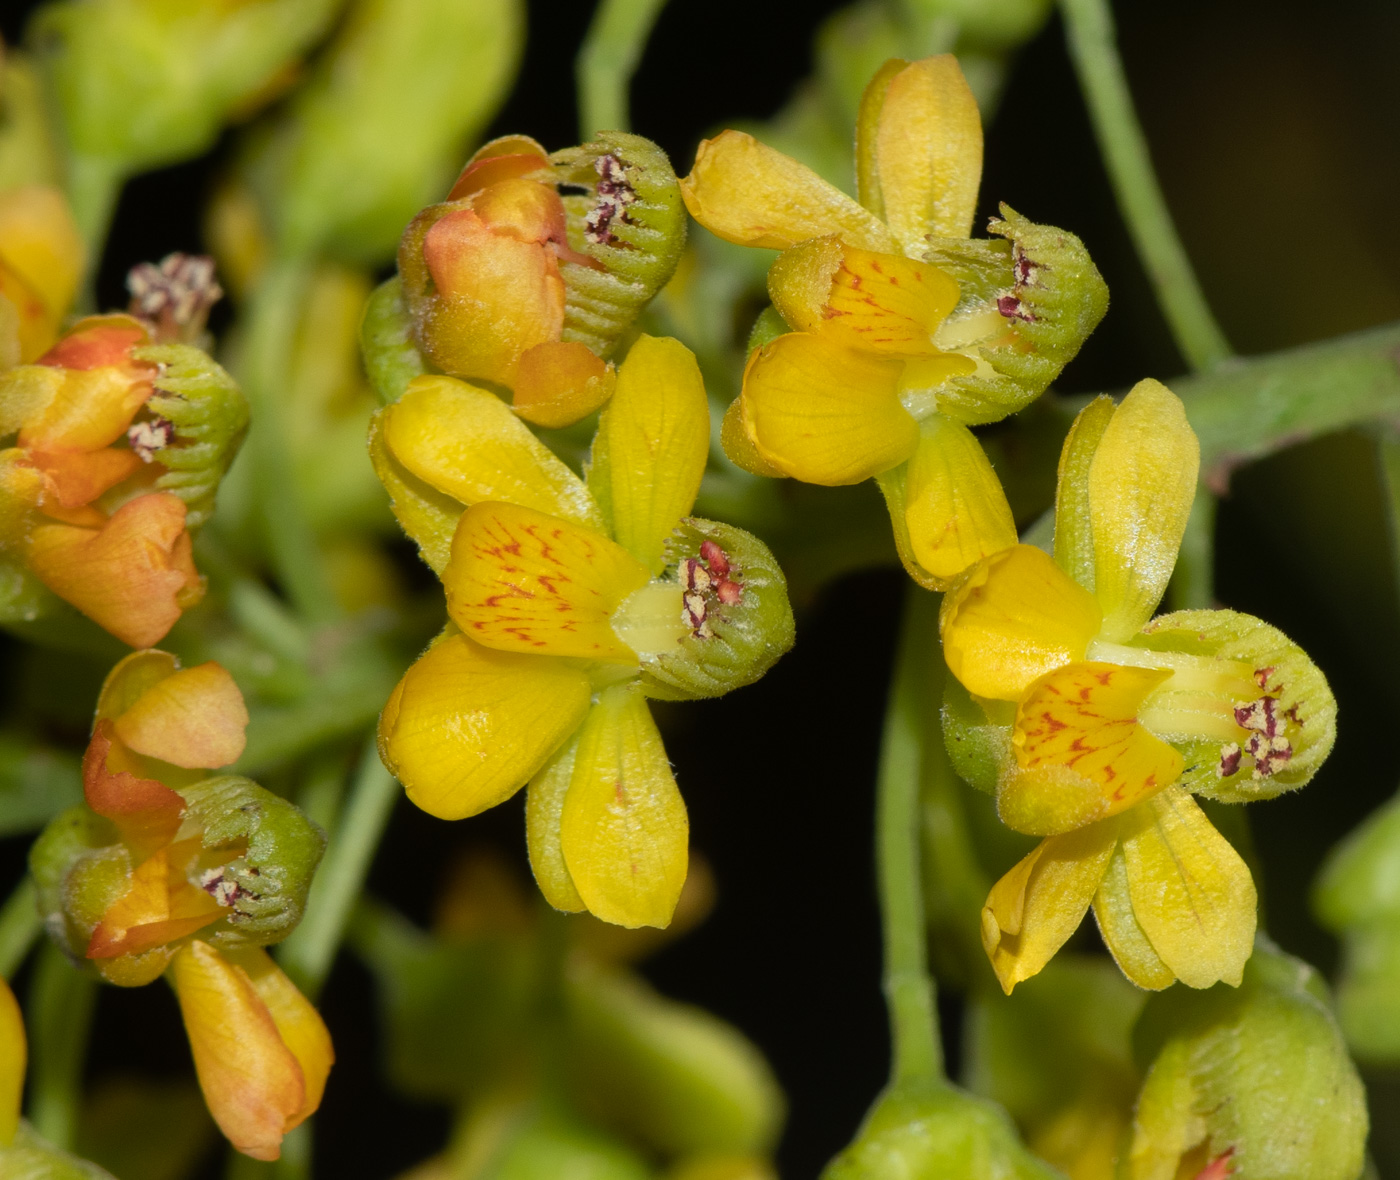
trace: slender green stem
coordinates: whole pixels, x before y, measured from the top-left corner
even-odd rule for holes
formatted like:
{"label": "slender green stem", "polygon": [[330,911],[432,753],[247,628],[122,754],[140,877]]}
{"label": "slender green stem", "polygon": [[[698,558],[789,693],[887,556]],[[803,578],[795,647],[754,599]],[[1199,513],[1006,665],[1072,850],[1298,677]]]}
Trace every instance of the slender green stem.
{"label": "slender green stem", "polygon": [[286,394],[294,342],[309,276],[307,265],[282,260],[271,267],[252,295],[248,312],[248,334],[240,357],[239,374],[253,413],[248,445],[255,466],[257,506],[275,573],[287,595],[302,616],[312,622],[330,622],[339,615],[318,546],[299,491],[287,442],[281,403]]}
{"label": "slender green stem", "polygon": [[1215,604],[1214,585],[1215,528],[1218,500],[1204,487],[1198,488],[1167,594],[1168,602],[1171,610],[1211,609]]}
{"label": "slender green stem", "polygon": [[42,925],[37,906],[37,891],[32,879],[26,875],[9,897],[0,911],[0,977],[11,978],[38,938]]}
{"label": "slender green stem", "polygon": [[31,1068],[28,1117],[39,1135],[60,1149],[69,1150],[73,1145],[81,1094],[82,1077],[97,988],[96,978],[76,968],[52,942],[44,943],[30,989],[28,1006]]}
{"label": "slender green stem", "polygon": [[354,784],[313,885],[302,924],[283,944],[279,956],[282,966],[304,992],[314,1000],[326,980],[398,794],[397,782],[381,764],[373,737],[365,749]]}
{"label": "slender green stem", "polygon": [[104,246],[124,181],[124,174],[116,160],[74,153],[68,157],[66,171],[68,197],[86,252],[84,281],[81,288],[80,311],[96,311],[95,278],[101,263]]}
{"label": "slender green stem", "polygon": [[928,969],[922,887],[919,863],[921,774],[927,723],[928,670],[936,655],[937,598],[911,585],[902,625],[881,744],[877,782],[876,835],[877,866],[884,942],[884,988],[890,1016],[892,1044],[891,1083],[938,1079],[943,1073],[943,1057],[936,1012],[934,984]]}
{"label": "slender green stem", "polygon": [[1389,524],[1391,553],[1396,579],[1400,584],[1400,433],[1392,429],[1381,434],[1378,439],[1380,466],[1386,494],[1385,505]]}
{"label": "slender green stem", "polygon": [[602,130],[629,130],[629,87],[647,40],[666,0],[601,0],[578,57],[576,67],[581,136],[586,141]]}
{"label": "slender green stem", "polygon": [[1180,351],[1194,370],[1206,370],[1231,355],[1231,349],[1206,302],[1188,256],[1178,236],[1155,173],[1143,131],[1138,120],[1118,51],[1109,0],[1060,0],[1070,51],[1120,208]]}

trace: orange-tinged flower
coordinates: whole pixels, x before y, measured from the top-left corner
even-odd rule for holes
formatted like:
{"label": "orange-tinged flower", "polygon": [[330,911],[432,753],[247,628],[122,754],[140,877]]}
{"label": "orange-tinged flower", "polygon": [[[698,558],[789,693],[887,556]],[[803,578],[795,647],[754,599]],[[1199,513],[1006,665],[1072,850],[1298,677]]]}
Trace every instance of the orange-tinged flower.
{"label": "orange-tinged flower", "polygon": [[330,1036],[318,1012],[263,950],[255,948],[222,952],[197,939],[176,953],[170,972],[189,1038],[198,1078],[212,1116],[235,1148],[256,1160],[279,1159],[282,1137],[318,1109],[334,1057]]}
{"label": "orange-tinged flower", "polygon": [[1247,866],[1190,797],[1195,793],[1230,803],[1265,798],[1305,785],[1327,754],[1333,741],[1335,703],[1321,674],[1301,650],[1260,621],[1228,611],[1189,611],[1151,619],[1172,572],[1196,488],[1198,448],[1180,402],[1158,382],[1144,381],[1117,407],[1103,397],[1081,413],[1064,445],[1056,509],[1055,556],[1024,544],[991,556],[974,566],[944,600],[941,628],[947,666],[984,712],[1004,752],[994,772],[999,814],[1010,827],[1048,838],[995,885],[983,913],[984,944],[1005,989],[1036,973],[1073,932],[1092,902],[1105,941],[1128,977],[1141,986],[1237,984],[1254,943],[1255,891]]}
{"label": "orange-tinged flower", "polygon": [[[150,342],[146,328],[129,316],[108,316],[83,321],[33,365],[22,366],[0,377],[0,430],[18,431],[15,446],[0,454],[6,496],[4,540],[43,584],[121,640],[140,648],[162,639],[183,611],[201,599],[205,587],[193,564],[186,505],[179,496],[150,486],[166,470],[154,457],[174,432],[161,418],[134,428],[133,423],[153,394],[157,365],[137,359],[135,352]],[[149,433],[144,449],[129,437],[133,428]]]}
{"label": "orange-tinged flower", "polygon": [[64,195],[56,188],[31,184],[0,194],[0,303],[7,303],[13,312],[13,342],[7,349],[5,315],[0,311],[0,367],[33,361],[52,344],[75,295],[82,270],[84,251],[81,239]]}

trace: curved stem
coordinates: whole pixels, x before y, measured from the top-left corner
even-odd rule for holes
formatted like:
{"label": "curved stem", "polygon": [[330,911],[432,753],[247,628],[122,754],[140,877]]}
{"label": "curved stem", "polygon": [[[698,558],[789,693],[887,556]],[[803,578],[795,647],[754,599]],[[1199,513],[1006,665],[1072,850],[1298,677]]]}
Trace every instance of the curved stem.
{"label": "curved stem", "polygon": [[581,137],[586,141],[602,130],[629,131],[629,87],[651,31],[666,0],[601,0],[577,59],[576,72]]}
{"label": "curved stem", "polygon": [[325,982],[345,932],[351,912],[362,891],[372,861],[398,794],[398,783],[381,764],[373,736],[367,744],[352,789],[312,887],[303,922],[282,945],[279,955],[281,966],[308,997],[314,1000]]}
{"label": "curved stem", "polygon": [[82,1077],[97,988],[97,979],[73,966],[53,942],[44,943],[29,992],[31,1059],[29,1118],[38,1134],[56,1147],[68,1151],[73,1145],[81,1093]]}
{"label": "curved stem", "polygon": [[39,936],[42,924],[37,906],[37,890],[31,877],[25,875],[0,910],[0,977],[9,979],[19,967]]}
{"label": "curved stem", "polygon": [[934,983],[928,971],[925,924],[919,860],[921,775],[927,716],[928,667],[936,656],[937,598],[920,589],[909,586],[882,737],[877,784],[876,827],[877,867],[884,942],[884,988],[890,1017],[892,1045],[891,1083],[938,1079],[943,1075],[943,1057],[936,1013]]}
{"label": "curved stem", "polygon": [[1069,48],[1119,206],[1146,269],[1177,345],[1192,369],[1206,370],[1228,357],[1232,351],[1206,302],[1186,252],[1178,236],[1155,173],[1143,131],[1137,117],[1118,51],[1109,0],[1061,0]]}

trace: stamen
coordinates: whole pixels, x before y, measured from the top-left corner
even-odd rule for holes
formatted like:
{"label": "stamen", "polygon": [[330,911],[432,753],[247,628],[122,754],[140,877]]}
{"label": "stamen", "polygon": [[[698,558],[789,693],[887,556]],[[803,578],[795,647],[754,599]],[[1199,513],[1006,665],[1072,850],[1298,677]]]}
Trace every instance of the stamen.
{"label": "stamen", "polygon": [[216,279],[214,259],[202,255],[168,254],[159,264],[140,263],[128,272],[127,286],[131,296],[129,312],[149,324],[157,341],[163,343],[195,341],[203,331],[210,309],[224,294]]}
{"label": "stamen", "polygon": [[680,563],[678,572],[683,592],[683,618],[695,638],[710,638],[713,633],[708,616],[713,601],[733,607],[742,601],[742,584],[730,577],[731,565],[726,553],[715,541],[706,538],[701,545],[699,558],[687,558]]}
{"label": "stamen", "polygon": [[595,160],[594,167],[600,178],[596,187],[596,205],[584,216],[585,240],[595,245],[613,245],[617,240],[611,228],[614,221],[620,218],[624,223],[628,222],[627,209],[638,200],[638,195],[627,181],[623,162],[616,155],[606,154]]}
{"label": "stamen", "polygon": [[146,463],[154,461],[156,453],[170,445],[175,435],[174,423],[158,416],[150,420],[136,423],[127,430],[127,438],[132,450]]}

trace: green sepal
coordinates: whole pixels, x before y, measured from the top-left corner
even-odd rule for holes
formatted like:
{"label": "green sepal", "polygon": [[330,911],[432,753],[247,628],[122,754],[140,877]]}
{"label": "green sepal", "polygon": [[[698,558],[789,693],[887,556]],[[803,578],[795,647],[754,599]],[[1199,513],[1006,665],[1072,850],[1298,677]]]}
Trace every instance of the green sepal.
{"label": "green sepal", "polygon": [[[795,626],[784,574],[769,549],[752,534],[726,524],[689,517],[680,523],[665,543],[665,573],[641,593],[674,588],[675,594],[657,596],[669,612],[670,645],[640,652],[643,691],[652,698],[673,700],[715,697],[759,680],[794,643]],[[687,562],[697,562],[709,587],[698,592],[704,602],[702,626],[692,626],[685,604]],[[729,565],[727,581],[739,587],[739,601],[727,604],[718,596],[723,580],[705,560],[701,549],[706,541],[718,545]]]}
{"label": "green sepal", "polygon": [[37,907],[50,938],[76,962],[82,962],[93,930],[109,907],[124,894],[133,864],[129,851],[121,844],[115,826],[82,803],[62,811],[50,821],[29,851],[29,869],[37,889]]}
{"label": "green sepal", "polygon": [[[202,846],[207,853],[243,846],[247,851],[221,867],[222,882],[233,887],[228,916],[200,933],[201,939],[218,946],[270,945],[288,936],[301,920],[310,886],[326,844],[325,832],[293,804],[244,777],[221,774],[179,790],[187,806],[181,832],[201,833]],[[200,881],[211,892],[219,880]]]}
{"label": "green sepal", "polygon": [[381,404],[388,405],[399,400],[412,378],[428,373],[428,365],[413,339],[413,325],[404,300],[401,276],[395,275],[378,286],[367,300],[360,328],[360,343],[364,366],[369,382]]}
{"label": "green sepal", "polygon": [[562,340],[583,343],[600,356],[608,356],[629,326],[674,273],[686,241],[686,215],[675,173],[666,154],[647,138],[619,131],[605,131],[592,142],[554,153],[551,158],[558,184],[589,189],[585,195],[564,195],[569,246],[602,264],[602,270],[567,261],[559,267],[567,290]]}
{"label": "green sepal", "polygon": [[0,1177],[4,1180],[116,1180],[111,1174],[96,1164],[76,1157],[54,1147],[39,1136],[27,1122],[21,1122],[14,1141],[9,1147],[0,1148]]}
{"label": "green sepal", "polygon": [[822,1173],[822,1180],[901,1180],[905,1178],[948,1180],[1061,1180],[1060,1174],[1031,1154],[1020,1142],[1011,1120],[1001,1108],[938,1079],[891,1085],[877,1100],[851,1145],[841,1152]]}
{"label": "green sepal", "polygon": [[[950,761],[959,776],[976,789],[990,795],[996,794],[1001,768],[1011,756],[1010,726],[1014,716],[1014,707],[1004,702],[984,702],[972,696],[956,677],[948,675],[945,679],[942,715],[943,736]],[[989,707],[999,715],[994,719],[988,715]]]}
{"label": "green sepal", "polygon": [[564,993],[567,1016],[566,1067],[573,1096],[585,1114],[666,1158],[691,1154],[763,1154],[773,1147],[783,1122],[784,1100],[775,1076],[757,1048],[732,1026],[705,1011],[661,997],[634,977],[581,963],[570,972]]}
{"label": "green sepal", "polygon": [[1231,1174],[1273,1180],[1355,1180],[1363,1169],[1368,1120],[1364,1091],[1327,1000],[1326,987],[1310,965],[1282,953],[1261,937],[1238,989],[1220,983],[1204,992],[1179,987],[1155,994],[1147,1003],[1134,1034],[1135,1054],[1148,1073],[1138,1100],[1125,1180],[1168,1175],[1185,1154],[1208,1163],[1231,1151],[1238,1165]]}
{"label": "green sepal", "polygon": [[[1335,741],[1336,703],[1326,679],[1306,653],[1279,630],[1248,614],[1219,609],[1176,612],[1153,619],[1131,642],[1131,646],[1242,663],[1266,681],[1253,695],[1274,697],[1275,708],[1293,752],[1290,758],[1266,777],[1254,778],[1252,760],[1243,757],[1239,771],[1224,777],[1220,776],[1221,742],[1167,733],[1159,734],[1181,751],[1186,764],[1180,781],[1189,791],[1230,804],[1269,799],[1306,785],[1327,758]],[[1154,699],[1154,705],[1170,710],[1176,696],[1169,681]]]}
{"label": "green sepal", "polygon": [[187,506],[186,526],[192,531],[198,529],[214,511],[218,487],[241,446],[249,424],[249,407],[245,397],[230,375],[202,350],[185,344],[165,344],[134,349],[133,358],[160,366],[153,393],[143,410],[174,427],[173,440],[153,455],[168,470],[156,480],[156,487],[178,496]]}
{"label": "green sepal", "polygon": [[748,337],[745,355],[751,355],[754,349],[763,347],[777,338],[792,331],[790,327],[775,307],[769,304],[759,314],[755,320]]}
{"label": "green sepal", "polygon": [[1080,239],[1066,231],[1033,223],[1002,204],[1002,218],[991,221],[989,230],[1010,242],[936,238],[923,257],[956,278],[963,290],[960,302],[938,337],[957,332],[960,321],[991,320],[992,328],[954,350],[986,360],[996,372],[994,376],[974,374],[952,378],[938,388],[939,409],[967,426],[995,422],[1024,407],[1048,387],[1101,321],[1108,307],[1108,289]]}

